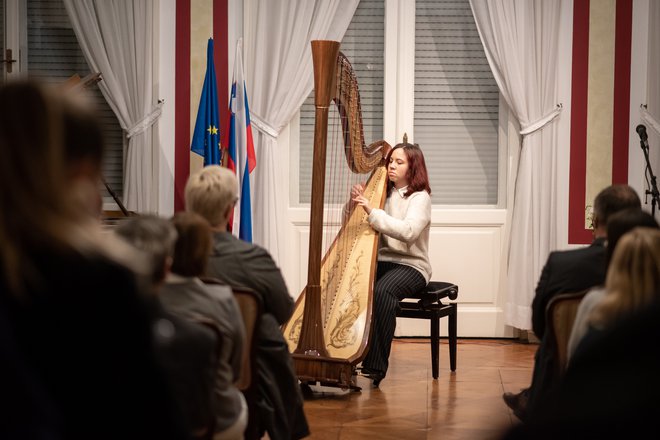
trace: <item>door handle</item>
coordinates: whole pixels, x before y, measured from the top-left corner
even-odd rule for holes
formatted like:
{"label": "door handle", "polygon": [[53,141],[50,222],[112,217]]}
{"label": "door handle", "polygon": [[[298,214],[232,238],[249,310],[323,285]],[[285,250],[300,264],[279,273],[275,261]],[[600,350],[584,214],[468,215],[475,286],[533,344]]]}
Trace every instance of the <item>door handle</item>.
{"label": "door handle", "polygon": [[13,59],[12,56],[12,49],[6,49],[5,52],[5,57],[4,59],[0,59],[0,62],[2,62],[6,64],[6,72],[8,73],[12,73],[12,63],[14,63],[18,60]]}

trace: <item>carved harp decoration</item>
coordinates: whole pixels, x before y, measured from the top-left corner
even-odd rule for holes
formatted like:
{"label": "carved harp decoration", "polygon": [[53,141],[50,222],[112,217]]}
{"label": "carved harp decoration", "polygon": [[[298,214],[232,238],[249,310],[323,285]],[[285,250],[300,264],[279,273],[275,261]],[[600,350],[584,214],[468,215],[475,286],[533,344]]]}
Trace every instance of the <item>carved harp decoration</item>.
{"label": "carved harp decoration", "polygon": [[282,328],[293,356],[298,377],[302,382],[320,382],[326,385],[357,388],[352,378],[355,365],[365,356],[370,330],[373,284],[375,274],[378,236],[368,223],[363,209],[354,209],[344,223],[325,256],[321,257],[328,115],[331,100],[336,104],[341,121],[345,155],[348,166],[355,173],[371,173],[364,194],[370,201],[371,206],[382,207],[386,197],[387,178],[383,160],[392,147],[383,140],[366,145],[364,140],[358,87],[354,72],[348,60],[339,51],[339,43],[332,41],[312,41],[315,89],[315,119],[309,254],[307,285],[299,297],[292,317]]}

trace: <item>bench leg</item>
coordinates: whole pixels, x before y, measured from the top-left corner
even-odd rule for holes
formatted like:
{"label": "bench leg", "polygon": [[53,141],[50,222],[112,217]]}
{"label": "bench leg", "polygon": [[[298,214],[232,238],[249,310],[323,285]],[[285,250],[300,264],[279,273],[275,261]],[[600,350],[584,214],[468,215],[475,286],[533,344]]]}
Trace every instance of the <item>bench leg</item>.
{"label": "bench leg", "polygon": [[438,315],[434,314],[430,321],[431,326],[430,330],[431,336],[431,341],[432,373],[433,379],[437,379],[439,375],[439,343],[440,345],[439,336],[439,327],[440,319]]}
{"label": "bench leg", "polygon": [[454,303],[451,304],[452,308],[451,313],[448,317],[448,331],[449,341],[450,361],[450,365],[451,371],[455,371],[456,369],[457,342],[457,305]]}

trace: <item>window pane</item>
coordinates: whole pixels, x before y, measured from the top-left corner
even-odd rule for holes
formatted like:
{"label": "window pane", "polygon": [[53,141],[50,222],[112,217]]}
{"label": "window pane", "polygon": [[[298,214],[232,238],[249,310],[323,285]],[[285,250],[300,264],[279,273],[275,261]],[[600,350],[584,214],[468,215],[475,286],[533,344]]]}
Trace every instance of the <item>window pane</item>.
{"label": "window pane", "polygon": [[[28,25],[28,76],[42,81],[60,83],[76,74],[82,78],[91,72],[90,71],[71,25],[62,0],[29,0],[27,5]],[[93,102],[97,105],[107,145],[103,168],[103,175],[111,189],[121,198],[123,187],[123,132],[116,117],[96,85],[87,88]],[[112,203],[112,199],[103,187],[104,201]]]}
{"label": "window pane", "polygon": [[431,182],[433,204],[496,204],[498,191],[498,120],[499,92],[486,58],[471,11],[468,0],[416,0],[415,60],[415,141],[424,151]]}

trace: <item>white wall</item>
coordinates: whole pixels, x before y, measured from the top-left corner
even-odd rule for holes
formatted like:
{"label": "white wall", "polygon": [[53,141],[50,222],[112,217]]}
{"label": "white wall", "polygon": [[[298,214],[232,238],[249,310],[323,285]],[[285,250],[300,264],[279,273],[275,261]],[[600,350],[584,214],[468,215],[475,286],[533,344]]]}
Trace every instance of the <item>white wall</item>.
{"label": "white wall", "polygon": [[159,148],[154,148],[158,153],[154,165],[158,171],[158,214],[165,216],[171,216],[174,211],[174,162],[175,128],[175,74],[176,0],[162,0],[158,3],[157,21],[154,25],[154,30],[158,35],[156,53],[156,61],[158,76],[155,93],[158,98],[164,102],[161,117],[158,122],[158,136]]}

